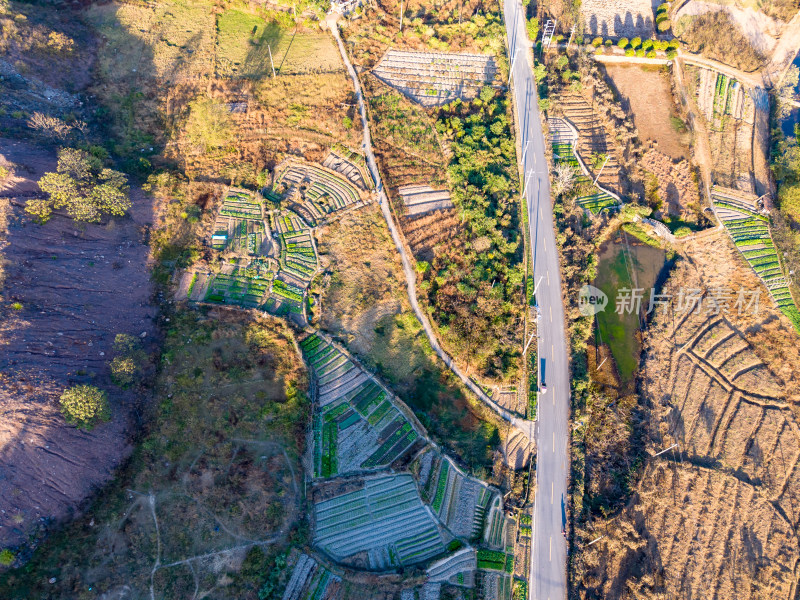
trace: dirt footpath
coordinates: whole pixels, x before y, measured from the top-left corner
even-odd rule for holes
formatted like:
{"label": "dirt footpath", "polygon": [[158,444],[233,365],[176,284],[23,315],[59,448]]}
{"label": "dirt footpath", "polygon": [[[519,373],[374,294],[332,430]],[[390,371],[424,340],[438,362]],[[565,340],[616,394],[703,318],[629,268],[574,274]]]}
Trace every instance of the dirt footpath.
{"label": "dirt footpath", "polygon": [[[153,338],[155,309],[150,305],[151,289],[146,264],[148,249],[142,242],[144,225],[151,223],[151,203],[141,192],[133,192],[132,218],[118,219],[103,225],[80,225],[58,215],[43,227],[33,222],[23,211],[25,199],[40,194],[35,183],[45,170],[55,170],[55,154],[20,142],[0,138],[0,164],[14,164],[14,176],[0,185],[0,205],[7,222],[0,234],[0,255],[4,278],[0,300],[0,548],[21,544],[34,527],[68,516],[95,487],[105,482],[130,450],[131,413],[136,399],[134,392],[120,390],[110,382],[108,366],[116,333],[143,334],[146,348]],[[87,433],[65,424],[57,400],[66,385],[90,383],[108,391],[112,406],[112,421]]]}

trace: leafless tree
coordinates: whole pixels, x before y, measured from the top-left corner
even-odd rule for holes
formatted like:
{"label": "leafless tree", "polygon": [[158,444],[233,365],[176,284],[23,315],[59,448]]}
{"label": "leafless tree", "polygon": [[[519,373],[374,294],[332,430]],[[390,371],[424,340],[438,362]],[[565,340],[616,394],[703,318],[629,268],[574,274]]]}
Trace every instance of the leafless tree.
{"label": "leafless tree", "polygon": [[65,139],[73,128],[59,118],[42,113],[37,111],[33,113],[27,122],[28,126],[44,136],[50,138],[55,138],[61,140]]}

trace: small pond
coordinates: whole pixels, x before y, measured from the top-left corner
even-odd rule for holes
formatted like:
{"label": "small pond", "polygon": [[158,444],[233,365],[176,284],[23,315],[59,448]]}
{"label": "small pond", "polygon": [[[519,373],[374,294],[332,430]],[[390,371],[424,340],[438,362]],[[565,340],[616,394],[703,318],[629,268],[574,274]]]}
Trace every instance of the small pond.
{"label": "small pond", "polygon": [[599,343],[607,345],[610,349],[622,384],[624,385],[632,381],[637,370],[641,348],[640,329],[640,317],[635,311],[619,313],[615,311],[619,290],[625,288],[631,289],[638,288],[644,289],[641,308],[643,318],[648,306],[651,288],[658,288],[661,283],[659,277],[667,262],[665,250],[641,243],[620,229],[616,234],[600,248],[597,275],[593,285],[603,291],[608,297],[607,309],[597,314],[597,326],[595,330]]}

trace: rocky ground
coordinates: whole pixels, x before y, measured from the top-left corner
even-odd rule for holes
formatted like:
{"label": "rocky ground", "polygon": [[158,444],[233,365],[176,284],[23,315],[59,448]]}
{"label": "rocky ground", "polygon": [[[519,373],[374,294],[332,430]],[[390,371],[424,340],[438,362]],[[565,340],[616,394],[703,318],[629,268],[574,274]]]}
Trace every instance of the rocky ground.
{"label": "rocky ground", "polygon": [[[111,382],[108,369],[114,337],[120,332],[138,336],[146,343],[153,338],[155,309],[150,303],[152,292],[146,267],[148,251],[143,243],[151,216],[150,200],[137,190],[132,191],[133,206],[131,216],[96,225],[81,225],[58,215],[42,227],[23,212],[26,199],[40,194],[35,182],[47,170],[55,170],[55,153],[16,141],[0,139],[0,164],[12,165],[13,175],[0,183],[0,207],[5,217],[0,244],[2,290],[0,300],[0,516],[0,547],[15,546],[39,525],[68,516],[95,487],[105,482],[130,450],[128,435],[136,402],[135,391],[118,389]],[[66,386],[88,382],[108,391],[112,409],[112,420],[88,433],[67,425],[59,412],[58,398]]]}

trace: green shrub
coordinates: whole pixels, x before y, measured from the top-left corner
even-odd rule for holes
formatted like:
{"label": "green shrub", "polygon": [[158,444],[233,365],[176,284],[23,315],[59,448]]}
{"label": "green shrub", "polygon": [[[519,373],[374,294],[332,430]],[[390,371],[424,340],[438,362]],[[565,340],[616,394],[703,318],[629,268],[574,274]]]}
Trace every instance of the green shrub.
{"label": "green shrub", "polygon": [[617,42],[617,46],[622,49],[624,49],[629,45],[629,41],[628,39],[623,37]]}
{"label": "green shrub", "polygon": [[110,409],[107,394],[103,391],[93,386],[87,385],[78,385],[64,391],[60,398],[61,410],[67,422],[87,430],[91,429],[99,422],[109,421],[110,417]]}
{"label": "green shrub", "polygon": [[663,51],[667,50],[668,46],[668,42],[665,40],[659,40],[654,43],[654,46],[657,51],[658,50]]}
{"label": "green shrub", "polygon": [[669,50],[668,50],[666,54],[668,59],[672,60],[676,58],[677,54],[677,50],[671,49]]}
{"label": "green shrub", "polygon": [[670,3],[668,2],[664,2],[657,7],[657,14],[664,14],[668,13],[670,7]]}
{"label": "green shrub", "polygon": [[680,46],[680,41],[676,38],[673,39],[668,42],[668,47],[671,49],[678,49]]}
{"label": "green shrub", "polygon": [[532,41],[536,41],[540,27],[539,22],[537,18],[533,17],[527,22],[526,27],[529,39]]}
{"label": "green shrub", "polygon": [[650,50],[646,52],[646,57],[649,58],[656,58],[657,55],[655,50]]}
{"label": "green shrub", "polygon": [[645,55],[645,51],[642,49],[637,49],[635,52],[635,56],[638,57],[644,57]]}
{"label": "green shrub", "polygon": [[682,238],[687,236],[691,234],[691,230],[689,227],[685,226],[681,226],[674,232],[674,236],[678,238]]}
{"label": "green shrub", "polygon": [[640,37],[634,37],[630,42],[630,46],[635,50],[639,48],[642,44],[642,41]]}
{"label": "green shrub", "polygon": [[657,26],[658,31],[663,33],[668,31],[671,27],[671,21],[669,20],[665,20],[658,23]]}
{"label": "green shrub", "polygon": [[625,56],[629,57],[633,57],[635,53],[635,51],[631,48],[629,48],[625,50]]}
{"label": "green shrub", "polygon": [[609,39],[605,41],[604,44],[607,47],[611,47],[613,43],[612,40]]}
{"label": "green shrub", "polygon": [[15,556],[13,552],[9,549],[5,549],[0,552],[0,566],[9,566],[13,563]]}
{"label": "green shrub", "polygon": [[65,208],[68,215],[77,221],[94,223],[99,222],[104,214],[122,216],[131,206],[126,178],[123,173],[103,167],[102,161],[82,150],[71,148],[64,148],[59,151],[56,173],[46,172],[38,182],[41,190],[49,195],[47,199],[32,199],[27,201],[25,210],[41,222],[46,222],[52,214],[53,209]]}
{"label": "green shrub", "polygon": [[595,50],[595,54],[599,55],[604,54],[604,48],[602,47],[597,47]]}
{"label": "green shrub", "polygon": [[343,119],[343,124],[346,129],[351,129],[353,126],[353,122],[351,118],[346,116]]}
{"label": "green shrub", "polygon": [[3,166],[0,165],[0,181],[4,180],[5,179],[10,175],[11,171],[7,167]]}
{"label": "green shrub", "polygon": [[642,49],[646,51],[646,52],[653,49],[654,45],[653,40],[647,39],[642,44]]}
{"label": "green shrub", "polygon": [[597,48],[602,45],[603,41],[601,37],[595,37],[592,41],[592,45],[596,48]]}

